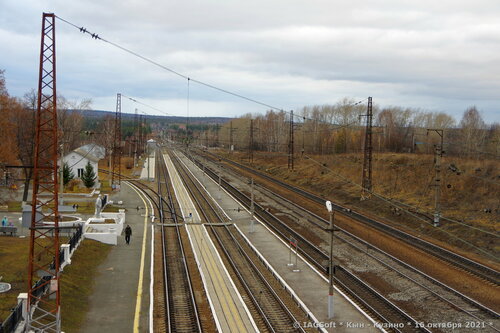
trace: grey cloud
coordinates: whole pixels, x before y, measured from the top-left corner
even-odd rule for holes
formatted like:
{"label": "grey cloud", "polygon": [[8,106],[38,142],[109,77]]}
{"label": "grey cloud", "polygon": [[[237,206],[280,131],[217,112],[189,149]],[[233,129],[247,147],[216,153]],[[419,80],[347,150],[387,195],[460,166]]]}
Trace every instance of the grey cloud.
{"label": "grey cloud", "polygon": [[[8,72],[8,84],[15,82],[15,93],[20,94],[33,86],[33,74],[27,70],[37,58],[41,11],[55,11],[58,15],[187,75],[270,103],[294,108],[307,104],[333,103],[340,97],[373,95],[379,100],[401,105],[448,111],[458,116],[470,103],[484,109],[489,121],[498,120],[499,96],[500,26],[497,22],[500,11],[500,2],[495,0],[457,1],[411,1],[389,0],[363,1],[294,0],[216,1],[145,1],[131,0],[118,3],[113,0],[71,2],[60,0],[34,1],[5,0],[5,10],[0,15],[0,39],[10,50],[2,61]],[[120,89],[134,91],[143,97],[161,100],[184,98],[186,91],[185,81],[101,42],[92,40],[72,27],[57,21],[60,89],[76,93],[110,97]],[[237,102],[231,97],[200,87],[193,87],[193,97],[204,101]]]}

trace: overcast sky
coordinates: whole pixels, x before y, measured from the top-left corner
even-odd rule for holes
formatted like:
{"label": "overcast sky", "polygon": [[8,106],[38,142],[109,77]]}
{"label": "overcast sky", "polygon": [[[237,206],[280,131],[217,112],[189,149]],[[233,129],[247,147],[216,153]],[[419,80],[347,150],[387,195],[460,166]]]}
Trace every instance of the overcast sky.
{"label": "overcast sky", "polygon": [[[320,0],[210,0],[167,0],[92,0],[80,1],[0,0],[0,69],[6,69],[7,87],[11,95],[20,96],[37,86],[37,80],[42,12],[52,12],[107,39],[188,76],[287,110],[298,109],[305,105],[333,104],[345,96],[360,101],[370,95],[380,107],[395,105],[449,113],[459,120],[467,106],[476,105],[487,122],[500,121],[500,0],[411,0],[352,0],[348,1]],[[187,112],[187,81],[103,42],[94,40],[67,24],[56,20],[58,93],[71,100],[92,98],[94,109],[114,110],[118,92],[174,115],[185,116]],[[189,112],[190,116],[238,116],[247,112],[264,113],[267,108],[190,82]],[[153,114],[158,112],[124,99],[122,112],[133,112],[136,107],[143,112]]]}

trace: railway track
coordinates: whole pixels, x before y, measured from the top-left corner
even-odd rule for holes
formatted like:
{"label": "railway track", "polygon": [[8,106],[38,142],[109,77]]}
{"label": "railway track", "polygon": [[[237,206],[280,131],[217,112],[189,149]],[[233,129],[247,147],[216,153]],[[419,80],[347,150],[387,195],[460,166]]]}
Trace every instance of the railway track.
{"label": "railway track", "polygon": [[[334,271],[334,283],[352,297],[359,304],[377,318],[382,328],[383,326],[397,332],[429,332],[426,328],[400,308],[386,298],[356,276],[340,266],[336,265]],[[255,215],[262,220],[277,234],[283,239],[287,241],[291,235],[299,242],[299,253],[315,266],[317,270],[326,275],[328,271],[327,265],[329,257],[318,247],[291,228],[285,223],[258,204],[254,203]],[[246,207],[250,208],[250,198],[223,179],[215,172],[211,169],[203,165],[195,159],[191,159],[195,164],[204,169],[207,174],[215,181],[220,183],[222,187]]]}
{"label": "railway track", "polygon": [[[131,183],[150,199],[151,203],[155,206],[156,215],[159,219],[160,224],[171,218],[171,226],[160,225],[161,259],[160,260],[162,280],[155,284],[156,295],[163,298],[163,302],[156,302],[154,332],[202,332],[202,326],[198,311],[194,290],[192,286],[186,257],[179,228],[177,216],[168,185],[168,174],[161,154],[157,154],[156,167],[159,172],[156,191],[139,180],[122,176],[122,181]],[[108,170],[98,169],[104,173],[109,174]]]}
{"label": "railway track", "polygon": [[[169,179],[167,170],[161,154],[157,154],[156,170],[158,170],[158,187],[159,217],[160,222],[164,223],[170,216],[174,226],[161,226],[161,230],[164,286],[164,292],[165,306],[167,321],[167,328],[168,332],[202,332],[202,325],[199,317],[194,290],[191,281],[191,276],[189,270],[182,240],[179,228],[178,218],[168,184]],[[164,200],[166,194],[167,201]]]}
{"label": "railway track", "polygon": [[235,228],[226,224],[216,225],[218,223],[227,221],[221,211],[208,197],[177,158],[173,157],[172,159],[187,188],[200,210],[203,222],[205,222],[209,232],[217,242],[219,248],[233,271],[246,295],[247,305],[255,318],[261,318],[257,323],[261,331],[274,332],[304,332],[309,331],[299,327],[294,327],[294,323],[308,321],[306,314],[299,308],[297,304],[283,288],[271,273],[256,256]]}
{"label": "railway track", "polygon": [[[335,242],[345,244],[356,251],[345,249],[349,256],[348,263],[358,258],[367,257],[374,260],[362,260],[366,262],[370,261],[370,267],[374,268],[377,264],[376,274],[392,278],[396,283],[412,290],[412,303],[419,300],[426,304],[426,308],[437,308],[441,311],[440,316],[450,322],[466,322],[471,320],[484,323],[484,331],[500,332],[495,326],[500,317],[498,313],[428,275],[414,267],[400,260],[386,252],[372,245],[341,227],[336,227]],[[264,192],[267,197],[282,203],[288,208],[295,207],[295,212],[314,226],[320,232],[324,232],[326,237],[326,232],[329,222],[321,217],[299,206],[293,202],[265,188],[257,185],[260,191]],[[360,264],[353,264],[354,268]],[[406,293],[403,288],[402,293]]]}
{"label": "railway track", "polygon": [[[441,247],[383,223],[375,220],[341,205],[333,204],[335,210],[346,216],[376,229],[394,237],[407,243],[446,262],[462,269],[494,284],[500,287],[500,272],[489,267]],[[276,179],[266,174],[244,165],[208,152],[205,152],[204,156],[209,156],[213,159],[220,159],[236,167],[247,171],[257,176],[265,179],[289,190],[300,196],[323,206],[326,199],[319,196]]]}

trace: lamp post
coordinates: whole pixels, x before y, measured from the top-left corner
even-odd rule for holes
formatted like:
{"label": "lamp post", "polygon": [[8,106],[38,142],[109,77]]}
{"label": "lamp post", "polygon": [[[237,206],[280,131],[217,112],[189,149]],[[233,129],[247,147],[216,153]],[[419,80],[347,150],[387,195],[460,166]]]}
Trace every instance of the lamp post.
{"label": "lamp post", "polygon": [[329,268],[329,284],[328,307],[328,318],[331,319],[334,317],[334,313],[333,290],[333,242],[334,230],[333,226],[334,216],[334,212],[331,201],[326,201],[326,207],[329,213],[329,229],[331,237],[330,240],[330,245]]}

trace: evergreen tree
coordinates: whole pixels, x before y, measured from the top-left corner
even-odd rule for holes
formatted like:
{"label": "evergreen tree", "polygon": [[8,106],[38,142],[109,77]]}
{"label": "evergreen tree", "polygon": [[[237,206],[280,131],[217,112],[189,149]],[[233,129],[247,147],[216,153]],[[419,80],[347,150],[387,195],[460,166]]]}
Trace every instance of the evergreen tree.
{"label": "evergreen tree", "polygon": [[74,174],[73,172],[65,162],[63,165],[63,181],[64,185],[66,185],[74,178]]}
{"label": "evergreen tree", "polygon": [[88,162],[85,168],[81,178],[84,184],[87,188],[90,188],[94,186],[96,178],[96,175],[94,170],[90,162]]}

